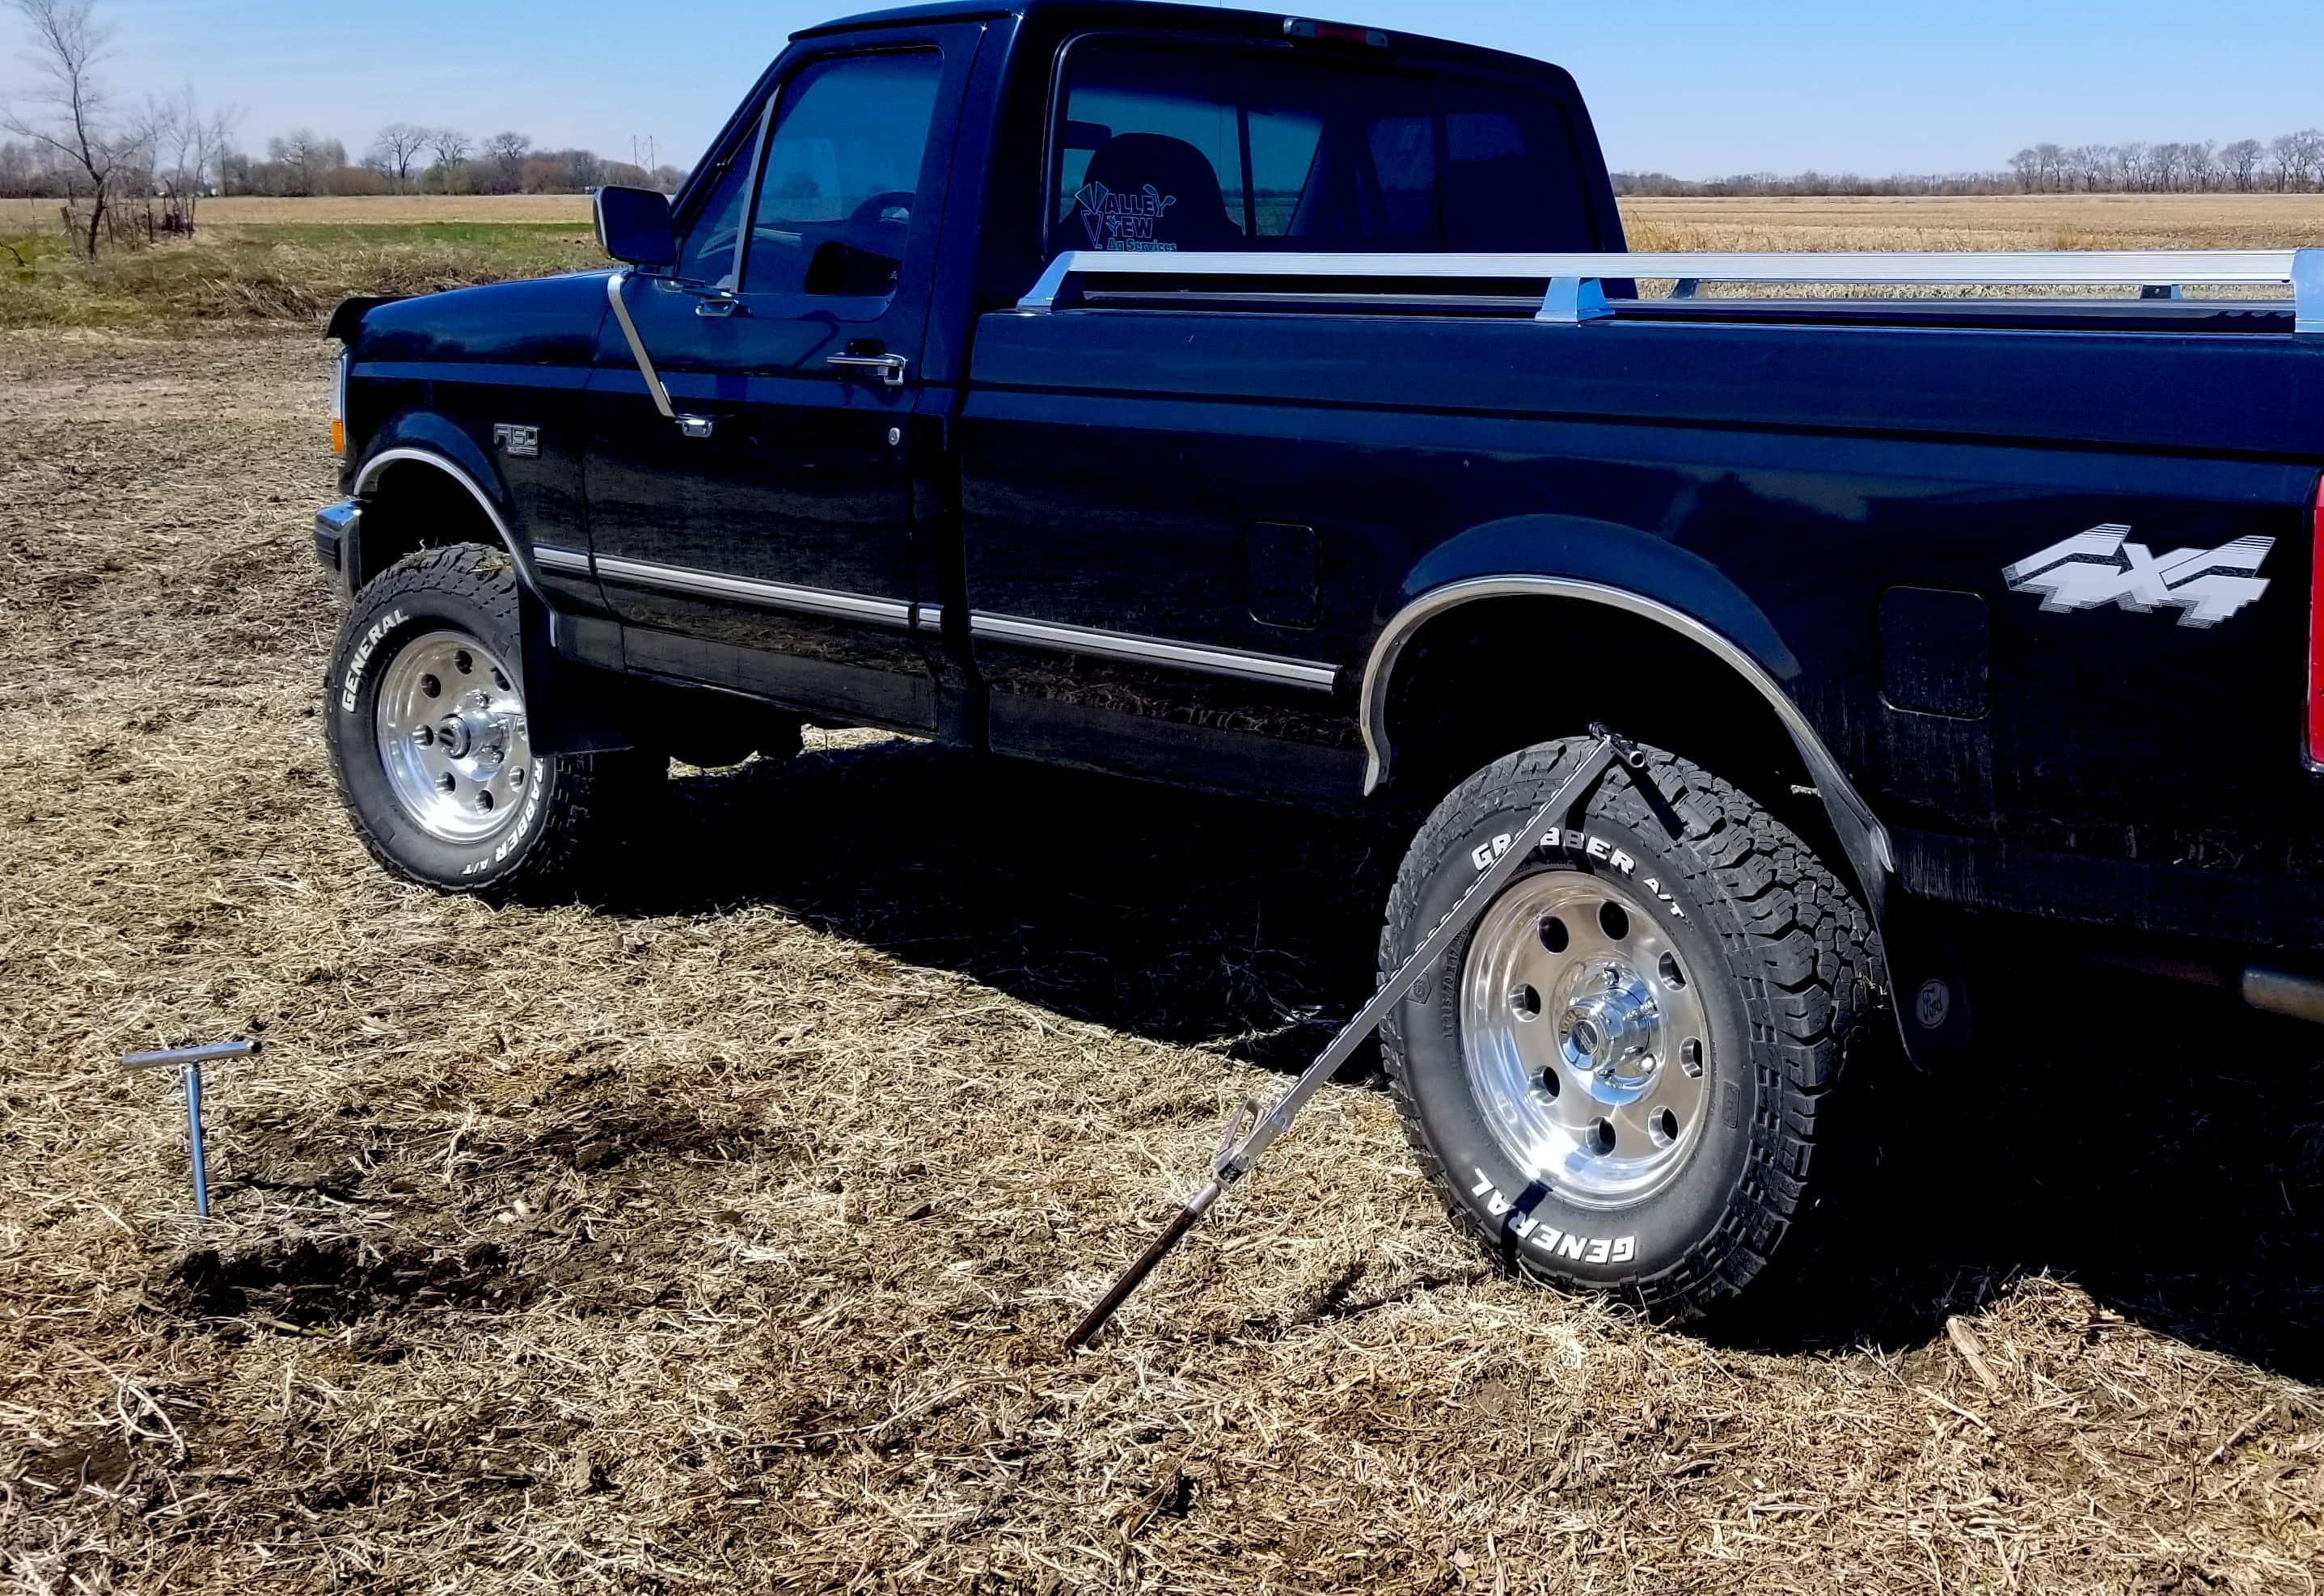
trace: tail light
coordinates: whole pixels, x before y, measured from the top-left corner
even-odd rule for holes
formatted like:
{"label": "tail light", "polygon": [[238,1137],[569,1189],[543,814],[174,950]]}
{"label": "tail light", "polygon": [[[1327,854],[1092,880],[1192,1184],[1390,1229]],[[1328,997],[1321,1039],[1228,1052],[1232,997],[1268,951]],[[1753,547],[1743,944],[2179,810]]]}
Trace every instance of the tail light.
{"label": "tail light", "polygon": [[2306,750],[2310,763],[2324,767],[2324,483],[2319,481],[2311,556],[2311,595],[2310,623]]}

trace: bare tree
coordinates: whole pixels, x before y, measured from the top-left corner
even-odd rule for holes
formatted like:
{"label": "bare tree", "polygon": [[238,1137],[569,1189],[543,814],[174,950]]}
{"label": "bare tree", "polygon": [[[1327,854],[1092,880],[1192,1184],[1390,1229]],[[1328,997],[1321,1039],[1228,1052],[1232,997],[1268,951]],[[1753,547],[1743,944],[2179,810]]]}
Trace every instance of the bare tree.
{"label": "bare tree", "polygon": [[367,163],[389,178],[396,191],[401,193],[407,185],[411,168],[435,135],[426,129],[398,122],[383,128],[374,140]]}
{"label": "bare tree", "polygon": [[2190,141],[2182,145],[2182,169],[2190,190],[2208,191],[2218,186],[2219,169],[2216,140]]}
{"label": "bare tree", "polygon": [[506,191],[516,191],[521,188],[524,166],[531,150],[531,141],[528,135],[512,132],[503,132],[490,136],[483,143],[484,158],[493,165]]}
{"label": "bare tree", "polygon": [[322,192],[330,176],[345,164],[345,148],[338,141],[323,138],[309,128],[300,128],[268,141],[268,158],[284,168],[289,188],[297,195],[307,196]]}
{"label": "bare tree", "polygon": [[14,0],[14,7],[32,30],[33,49],[27,60],[42,79],[34,99],[42,110],[27,112],[12,107],[0,114],[0,127],[50,151],[88,192],[92,206],[85,229],[75,227],[75,241],[91,259],[97,254],[119,176],[141,146],[134,134],[109,127],[108,98],[95,69],[106,52],[109,34],[93,21],[94,0]]}
{"label": "bare tree", "polygon": [[214,173],[222,179],[227,146],[243,114],[238,107],[225,106],[205,114],[190,84],[173,101],[149,101],[142,141],[152,152],[153,186],[164,203],[164,226],[170,232],[190,234],[194,229],[197,208]]}
{"label": "bare tree", "polygon": [[2256,174],[2264,158],[2265,147],[2260,140],[2242,139],[2227,144],[2218,152],[2219,167],[2237,191],[2249,191],[2255,185]]}
{"label": "bare tree", "polygon": [[2276,143],[2289,152],[2293,182],[2302,189],[2313,188],[2324,178],[2324,130],[2311,128],[2291,134]]}
{"label": "bare tree", "polygon": [[428,146],[435,158],[435,167],[445,192],[453,193],[456,178],[466,163],[473,147],[470,136],[461,130],[447,127],[431,130],[428,135]]}
{"label": "bare tree", "polygon": [[2273,140],[2270,147],[2276,186],[2281,189],[2304,189],[2312,185],[2319,159],[2324,157],[2324,133],[2310,130],[2279,136]]}
{"label": "bare tree", "polygon": [[584,190],[594,189],[604,182],[604,161],[592,151],[578,148],[558,152],[557,158],[561,161],[571,182],[575,187]]}

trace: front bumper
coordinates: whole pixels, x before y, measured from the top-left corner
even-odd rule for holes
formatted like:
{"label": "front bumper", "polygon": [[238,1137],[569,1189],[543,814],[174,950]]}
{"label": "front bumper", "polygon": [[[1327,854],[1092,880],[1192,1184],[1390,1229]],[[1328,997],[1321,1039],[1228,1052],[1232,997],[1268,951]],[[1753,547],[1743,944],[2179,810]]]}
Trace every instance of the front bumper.
{"label": "front bumper", "polygon": [[317,560],[342,592],[349,592],[359,536],[362,511],[359,503],[350,498],[317,511],[314,520],[313,541]]}

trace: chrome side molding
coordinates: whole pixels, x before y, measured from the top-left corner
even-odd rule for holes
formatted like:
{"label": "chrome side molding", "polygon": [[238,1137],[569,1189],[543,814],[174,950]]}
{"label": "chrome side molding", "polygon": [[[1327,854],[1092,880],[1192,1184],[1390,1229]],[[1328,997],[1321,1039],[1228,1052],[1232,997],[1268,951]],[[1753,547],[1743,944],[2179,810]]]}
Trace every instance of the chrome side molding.
{"label": "chrome side molding", "polygon": [[759,580],[700,569],[602,555],[595,558],[595,569],[602,581],[756,606],[899,628],[908,628],[915,623],[915,606],[905,602],[857,594]]}
{"label": "chrome side molding", "polygon": [[536,545],[532,552],[536,564],[540,570],[586,577],[591,574],[590,555],[586,551],[545,545]]}
{"label": "chrome side molding", "polygon": [[1125,661],[1168,667],[1231,678],[1329,692],[1338,677],[1338,668],[1329,663],[974,611],[970,617],[970,632],[974,637],[1053,651],[1077,653]]}
{"label": "chrome side molding", "polygon": [[2144,292],[2175,288],[2279,286],[2289,288],[2299,335],[2324,334],[2324,249],[2279,250],[1766,254],[1342,254],[1211,252],[1153,253],[1067,251],[1052,262],[1016,309],[1032,314],[1053,310],[1071,279],[1116,276],[1148,278],[1225,277],[1258,283],[1390,279],[1539,281],[1548,285],[1537,320],[1564,325],[1588,321],[1603,314],[1601,284],[1606,281],[1672,280],[1689,296],[1704,282],[1818,285],[2033,286],[2123,287]]}
{"label": "chrome side molding", "polygon": [[[1192,670],[1213,675],[1329,692],[1338,678],[1338,668],[1331,663],[974,611],[968,623],[973,637],[1025,647]],[[918,608],[913,603],[859,594],[765,581],[703,569],[601,555],[592,559],[576,549],[536,549],[542,568],[595,574],[603,582],[900,629],[921,624]]]}

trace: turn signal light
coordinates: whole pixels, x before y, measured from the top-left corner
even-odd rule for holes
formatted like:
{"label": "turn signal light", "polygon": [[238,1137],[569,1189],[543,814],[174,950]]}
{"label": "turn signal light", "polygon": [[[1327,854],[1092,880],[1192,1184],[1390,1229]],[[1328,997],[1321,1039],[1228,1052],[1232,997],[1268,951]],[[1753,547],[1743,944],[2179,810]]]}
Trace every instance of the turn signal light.
{"label": "turn signal light", "polygon": [[2319,483],[2314,534],[2312,541],[2306,746],[2308,759],[2312,765],[2324,767],[2324,481]]}

